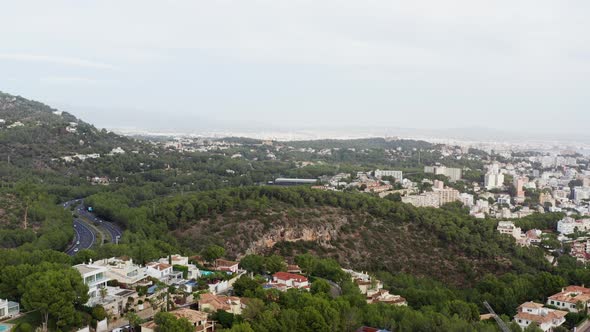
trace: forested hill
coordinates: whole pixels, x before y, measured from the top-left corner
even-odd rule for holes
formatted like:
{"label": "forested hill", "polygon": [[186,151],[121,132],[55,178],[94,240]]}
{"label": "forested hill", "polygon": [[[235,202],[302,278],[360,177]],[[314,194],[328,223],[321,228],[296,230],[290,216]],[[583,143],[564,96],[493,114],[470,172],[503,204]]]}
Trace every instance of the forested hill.
{"label": "forested hill", "polygon": [[451,205],[441,209],[417,208],[404,204],[361,194],[325,192],[306,188],[247,187],[212,191],[155,200],[135,209],[129,196],[103,192],[87,199],[102,216],[121,222],[133,233],[162,237],[162,230],[167,228],[183,249],[196,252],[211,244],[223,245],[233,257],[251,253],[278,253],[288,257],[307,252],[336,259],[344,266],[373,271],[405,272],[421,276],[428,276],[457,285],[468,285],[488,273],[499,274],[510,272],[536,272],[551,269],[539,248],[519,248],[513,240],[495,231],[496,223],[491,220],[479,220],[469,216],[460,206]]}
{"label": "forested hill", "polygon": [[114,148],[120,147],[125,150],[137,149],[139,143],[131,139],[98,129],[68,113],[59,111],[39,102],[34,101],[0,92],[0,154],[3,163],[10,161],[12,165],[29,169],[42,170],[63,168],[62,157],[72,156],[78,154],[107,154]]}

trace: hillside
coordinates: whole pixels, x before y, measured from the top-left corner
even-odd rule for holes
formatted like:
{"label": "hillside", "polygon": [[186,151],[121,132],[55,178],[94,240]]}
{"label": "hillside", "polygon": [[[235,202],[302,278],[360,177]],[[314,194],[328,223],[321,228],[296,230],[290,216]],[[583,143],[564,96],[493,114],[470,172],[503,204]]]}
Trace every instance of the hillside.
{"label": "hillside", "polygon": [[250,187],[237,189],[219,190],[169,198],[147,203],[145,207],[134,208],[112,204],[119,199],[103,192],[89,198],[97,212],[122,223],[133,231],[145,233],[167,227],[179,243],[180,247],[195,253],[213,243],[223,245],[231,256],[237,257],[250,253],[268,254],[274,252],[290,257],[300,253],[311,252],[323,257],[333,257],[345,266],[373,271],[406,272],[419,276],[427,276],[460,286],[469,284],[487,273],[500,274],[511,271],[532,272],[549,269],[540,249],[524,249],[516,246],[513,240],[495,232],[495,221],[474,219],[458,206],[451,205],[443,209],[425,209],[360,194],[326,192],[303,188]]}
{"label": "hillside", "polygon": [[65,168],[64,157],[80,154],[108,154],[114,148],[120,147],[126,151],[137,149],[139,144],[131,139],[98,129],[68,113],[59,111],[39,102],[34,101],[0,92],[0,156],[2,156],[2,162],[9,162],[15,166],[40,170],[61,169]]}

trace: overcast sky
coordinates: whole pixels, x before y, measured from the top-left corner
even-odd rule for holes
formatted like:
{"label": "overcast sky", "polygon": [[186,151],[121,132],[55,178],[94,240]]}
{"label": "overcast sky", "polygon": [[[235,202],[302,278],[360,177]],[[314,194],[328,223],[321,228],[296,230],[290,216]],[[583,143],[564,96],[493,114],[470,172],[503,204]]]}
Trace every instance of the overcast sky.
{"label": "overcast sky", "polygon": [[3,1],[0,11],[0,90],[53,104],[101,127],[115,128],[126,127],[194,130],[235,128],[384,126],[414,128],[450,128],[474,126],[524,131],[548,129],[586,131],[590,122],[590,1],[487,1],[469,0],[395,1],[349,0],[189,1]]}

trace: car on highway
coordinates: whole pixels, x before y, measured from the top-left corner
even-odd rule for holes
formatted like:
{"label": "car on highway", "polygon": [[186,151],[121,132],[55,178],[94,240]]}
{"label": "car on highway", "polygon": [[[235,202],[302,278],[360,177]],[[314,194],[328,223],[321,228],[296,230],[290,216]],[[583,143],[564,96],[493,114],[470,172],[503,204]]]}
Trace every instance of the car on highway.
{"label": "car on highway", "polygon": [[76,244],[79,245],[80,243],[80,241],[77,241]]}
{"label": "car on highway", "polygon": [[75,247],[74,252],[78,252],[79,250],[80,249],[76,248]]}

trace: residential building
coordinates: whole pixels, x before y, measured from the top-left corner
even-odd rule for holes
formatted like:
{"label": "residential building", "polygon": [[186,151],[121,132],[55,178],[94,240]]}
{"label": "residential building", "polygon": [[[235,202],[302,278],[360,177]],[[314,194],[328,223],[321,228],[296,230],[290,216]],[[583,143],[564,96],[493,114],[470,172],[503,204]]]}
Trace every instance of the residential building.
{"label": "residential building", "polygon": [[369,274],[352,270],[342,269],[351,276],[352,281],[358,286],[360,291],[366,298],[367,303],[376,303],[380,302],[383,303],[403,306],[407,305],[407,301],[402,296],[390,294],[388,290],[383,289],[383,283],[379,280],[370,276]]}
{"label": "residential building", "polygon": [[590,229],[590,220],[588,219],[575,220],[575,219],[570,217],[566,217],[558,222],[557,227],[558,232],[565,235],[574,233],[576,230],[581,231],[586,231]]}
{"label": "residential building", "polygon": [[135,304],[136,300],[139,298],[138,294],[135,290],[116,287],[107,286],[102,288],[98,295],[89,299],[85,306],[93,307],[97,305],[101,305],[105,309],[108,314],[116,316],[122,315]]}
{"label": "residential building", "polygon": [[407,302],[405,298],[404,298],[399,295],[390,294],[388,290],[382,289],[370,289],[366,295],[366,299],[368,304],[375,303],[380,303],[396,305],[401,306],[407,306]]}
{"label": "residential building", "polygon": [[586,309],[590,300],[590,289],[588,288],[577,286],[568,286],[558,293],[548,297],[547,304],[555,307],[573,312],[578,312],[580,304],[584,309]]}
{"label": "residential building", "polygon": [[430,173],[443,175],[449,178],[450,181],[454,182],[460,180],[462,176],[462,170],[459,168],[451,168],[443,166],[425,166],[424,168],[424,172],[426,173]]}
{"label": "residential building", "polygon": [[189,257],[175,254],[164,258],[160,258],[158,262],[162,263],[167,264],[171,263],[174,271],[174,266],[183,266],[187,268],[187,274],[186,279],[198,279],[201,275],[201,271],[196,265],[189,263]]}
{"label": "residential building", "polygon": [[200,295],[198,302],[198,307],[200,311],[211,312],[217,312],[218,310],[222,310],[237,315],[241,314],[244,307],[244,305],[239,297],[230,296],[216,295],[209,293],[205,293]]}
{"label": "residential building", "polygon": [[449,203],[457,201],[459,201],[459,194],[460,194],[458,190],[451,188],[447,188],[445,189],[433,189],[433,192],[439,196],[439,205],[443,205]]}
{"label": "residential building", "polygon": [[8,318],[12,318],[16,316],[20,313],[20,307],[19,303],[6,300],[2,299],[0,299],[0,320]]}
{"label": "residential building", "polygon": [[516,227],[512,221],[499,221],[497,228],[498,231],[502,234],[507,234],[512,236],[515,238],[520,238],[520,236],[522,232],[520,227]]}
{"label": "residential building", "polygon": [[297,274],[285,272],[278,272],[273,275],[272,281],[266,285],[272,288],[276,288],[283,291],[291,288],[295,288],[309,290],[310,286],[308,279],[304,276]]}
{"label": "residential building", "polygon": [[491,167],[489,171],[485,174],[484,181],[484,185],[487,190],[489,190],[497,188],[501,188],[504,184],[504,175],[498,170],[497,165]]}
{"label": "residential building", "polygon": [[578,239],[573,241],[571,245],[571,249],[570,254],[571,256],[576,258],[579,262],[585,263],[590,262],[590,240],[589,240],[585,238],[581,239]]}
{"label": "residential building", "polygon": [[239,264],[238,262],[221,259],[216,259],[215,262],[215,270],[220,271],[233,273],[237,273],[239,268]]}
{"label": "residential building", "polygon": [[109,279],[116,280],[121,284],[130,285],[134,285],[147,278],[146,268],[136,264],[134,264],[132,259],[127,257],[117,258],[113,257],[107,259],[99,260],[94,264],[98,266],[102,266],[107,268],[107,276]]}
{"label": "residential building", "polygon": [[88,294],[90,298],[89,302],[93,301],[93,299],[100,296],[99,289],[106,288],[108,280],[112,280],[107,277],[107,268],[104,266],[96,265],[92,264],[92,260],[90,260],[89,264],[80,264],[72,266],[81,274],[84,283],[88,286],[89,290]]}
{"label": "residential building", "polygon": [[[188,320],[195,329],[194,332],[210,332],[214,331],[214,322],[208,320],[208,315],[207,313],[186,308],[182,308],[169,312],[173,315],[178,319],[184,318]],[[141,332],[157,332],[157,325],[154,321],[150,321],[141,325]]]}
{"label": "residential building", "polygon": [[433,187],[432,185],[433,190],[436,189],[440,190],[444,189],[444,182],[436,179],[433,182]]}
{"label": "residential building", "polygon": [[395,178],[396,181],[400,181],[403,179],[403,175],[402,171],[388,170],[380,170],[378,169],[374,171],[374,176],[377,178],[381,178],[385,176],[391,177]]}
{"label": "residential building", "polygon": [[419,195],[411,195],[402,197],[402,202],[405,203],[411,204],[418,207],[440,207],[440,199],[438,195],[432,192],[426,192]]}
{"label": "residential building", "polygon": [[155,262],[151,262],[146,265],[146,272],[148,276],[158,279],[162,281],[168,277],[169,275],[173,273],[173,269],[172,265],[165,263]]}
{"label": "residential building", "polygon": [[300,267],[298,265],[294,264],[289,264],[287,268],[287,272],[291,273],[300,274],[302,273],[302,271]]}
{"label": "residential building", "polygon": [[537,244],[541,242],[541,239],[542,231],[538,229],[532,229],[528,231],[525,234],[526,237],[528,242],[532,244]]}
{"label": "residential building", "polygon": [[466,193],[461,193],[459,196],[459,201],[462,202],[463,205],[470,208],[474,205],[474,195]]}
{"label": "residential building", "polygon": [[526,302],[519,306],[517,314],[514,316],[514,320],[523,330],[533,322],[537,324],[542,331],[550,331],[554,328],[562,325],[565,321],[566,311],[551,309],[545,307],[541,304],[533,302]]}
{"label": "residential building", "polygon": [[[169,258],[169,263],[173,265],[177,265],[186,266],[189,264],[189,259],[187,256],[183,256],[175,254],[176,255],[171,255]],[[162,259],[160,259],[160,262],[162,262]]]}
{"label": "residential building", "polygon": [[425,192],[419,195],[411,195],[402,197],[402,202],[411,204],[415,206],[422,207],[439,207],[444,204],[460,200],[459,192],[455,189],[451,188],[441,189],[433,188],[433,191],[429,192]]}
{"label": "residential building", "polygon": [[516,189],[516,196],[520,198],[524,198],[525,194],[523,187],[525,182],[528,182],[528,179],[525,180],[525,178],[519,177],[515,177],[513,183],[513,184]]}
{"label": "residential building", "polygon": [[534,243],[540,243],[541,239],[542,231],[536,229],[532,229],[524,233],[520,227],[516,227],[512,221],[499,221],[497,229],[501,234],[506,234],[512,236],[520,246],[528,246]]}

